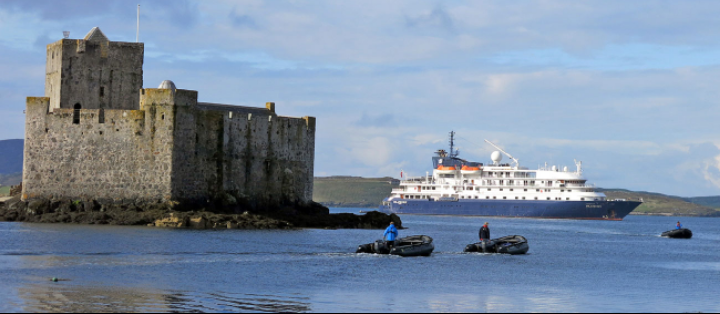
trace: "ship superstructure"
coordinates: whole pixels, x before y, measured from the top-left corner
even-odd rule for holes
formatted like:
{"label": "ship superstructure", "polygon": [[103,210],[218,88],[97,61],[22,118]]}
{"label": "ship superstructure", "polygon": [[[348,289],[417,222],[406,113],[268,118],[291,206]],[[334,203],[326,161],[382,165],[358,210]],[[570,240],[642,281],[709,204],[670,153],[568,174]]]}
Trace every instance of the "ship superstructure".
{"label": "ship superstructure", "polygon": [[[384,201],[380,209],[386,212],[405,214],[464,215],[511,217],[589,219],[621,220],[642,203],[619,200],[608,200],[605,194],[597,191],[595,186],[587,183],[587,179],[583,175],[582,162],[575,161],[576,168],[571,171],[568,167],[546,166],[533,171],[520,165],[519,160],[487,140],[486,142],[498,150],[491,154],[492,163],[487,164],[472,162],[459,158],[459,153],[454,148],[454,132],[451,132],[450,153],[443,150],[436,152],[433,158],[433,171],[422,178],[411,178],[401,181],[399,188],[393,189],[391,196]],[[502,163],[503,155],[508,157],[513,163]]]}

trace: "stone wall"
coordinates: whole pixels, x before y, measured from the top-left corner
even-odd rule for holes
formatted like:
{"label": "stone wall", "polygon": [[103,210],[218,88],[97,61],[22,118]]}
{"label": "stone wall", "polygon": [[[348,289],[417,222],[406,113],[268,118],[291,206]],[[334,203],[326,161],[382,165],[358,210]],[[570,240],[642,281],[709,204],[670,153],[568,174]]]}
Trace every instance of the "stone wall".
{"label": "stone wall", "polygon": [[252,207],[273,207],[291,204],[306,204],[312,201],[314,155],[315,145],[315,118],[291,118],[278,116],[273,110],[265,109],[201,105],[196,107],[178,107],[178,117],[176,135],[176,150],[181,151],[192,151],[196,154],[175,154],[173,174],[185,178],[174,183],[179,197],[199,198],[220,195],[224,193],[231,195],[240,202],[246,202]]}
{"label": "stone wall", "polygon": [[79,123],[75,124],[75,111],[70,109],[58,109],[49,113],[50,98],[31,97],[27,100],[23,184],[23,199],[61,199],[84,200],[88,199],[120,202],[133,201],[157,201],[171,199],[171,186],[172,134],[168,129],[153,128],[159,118],[141,110],[104,110],[104,124],[100,119],[100,110],[79,110]]}
{"label": "stone wall", "polygon": [[197,103],[197,92],[177,90],[171,98],[161,90],[145,89],[145,102],[172,103],[174,110],[171,119],[174,129],[174,152],[172,166],[173,199],[191,203],[206,203],[210,200],[237,203],[254,208],[268,208],[296,204],[306,204],[312,201],[315,140],[315,119],[311,117],[301,118],[280,117],[274,111],[274,103],[269,103],[265,109],[202,103]]}
{"label": "stone wall", "polygon": [[291,118],[278,116],[274,111],[274,104],[268,104],[266,108],[253,108],[197,103],[197,91],[160,89],[142,89],[140,95],[140,110],[103,110],[104,122],[100,110],[85,110],[58,109],[49,113],[50,100],[46,98],[28,98],[23,198],[28,199],[106,200],[116,202],[150,201],[154,202],[171,200],[189,204],[205,204],[209,202],[245,206],[257,209],[310,203],[312,199],[315,139],[315,118]]}
{"label": "stone wall", "polygon": [[50,98],[50,105],[51,111],[57,108],[73,109],[76,104],[80,104],[83,109],[116,109],[135,110],[139,109],[138,91],[143,87],[143,68],[144,44],[140,43],[110,42],[105,38],[100,40],[64,39],[49,45],[47,49],[47,56],[45,96]]}

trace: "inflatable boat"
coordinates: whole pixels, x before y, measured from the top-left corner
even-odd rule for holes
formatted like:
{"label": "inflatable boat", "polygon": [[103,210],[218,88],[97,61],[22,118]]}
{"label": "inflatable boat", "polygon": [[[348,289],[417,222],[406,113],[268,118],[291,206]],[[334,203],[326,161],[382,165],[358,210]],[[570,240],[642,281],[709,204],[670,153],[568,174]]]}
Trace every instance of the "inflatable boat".
{"label": "inflatable boat", "polygon": [[673,230],[662,233],[662,237],[672,238],[683,239],[691,239],[693,235],[691,230],[687,229],[675,229],[677,230]]}
{"label": "inflatable boat", "polygon": [[393,248],[389,249],[386,242],[381,240],[378,240],[373,243],[365,244],[359,246],[356,253],[361,253],[395,255],[404,257],[425,256],[430,256],[434,250],[433,240],[431,237],[423,235],[418,235],[397,239]]}
{"label": "inflatable boat", "polygon": [[529,250],[527,239],[522,236],[516,235],[511,235],[491,240],[486,243],[479,242],[472,244],[466,246],[464,252],[468,253],[472,252],[483,253],[493,253],[517,255],[526,254]]}

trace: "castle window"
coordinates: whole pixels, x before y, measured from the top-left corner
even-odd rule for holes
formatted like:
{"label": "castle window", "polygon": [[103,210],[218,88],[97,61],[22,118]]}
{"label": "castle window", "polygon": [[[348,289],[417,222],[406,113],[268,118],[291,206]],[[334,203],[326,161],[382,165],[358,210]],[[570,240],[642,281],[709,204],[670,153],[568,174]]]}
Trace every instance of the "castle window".
{"label": "castle window", "polygon": [[101,98],[104,97],[104,87],[100,87],[99,94],[99,95]]}
{"label": "castle window", "polygon": [[81,106],[79,103],[74,106],[73,119],[73,124],[79,124],[80,122],[80,114]]}
{"label": "castle window", "polygon": [[105,114],[104,109],[100,109],[99,111],[99,115],[98,118],[100,119],[98,119],[100,124],[104,124],[105,122]]}

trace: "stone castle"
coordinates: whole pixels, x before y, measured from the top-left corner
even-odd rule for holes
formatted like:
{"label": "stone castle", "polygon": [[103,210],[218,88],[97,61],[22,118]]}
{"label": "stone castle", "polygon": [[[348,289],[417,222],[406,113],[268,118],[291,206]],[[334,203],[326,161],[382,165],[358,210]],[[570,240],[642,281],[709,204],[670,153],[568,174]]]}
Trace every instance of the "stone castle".
{"label": "stone castle", "polygon": [[172,82],[165,80],[158,89],[143,89],[144,43],[112,42],[96,27],[83,39],[64,39],[47,46],[45,97],[28,97],[22,193],[22,200],[89,200],[118,203],[143,202],[191,204],[237,204],[254,208],[274,208],[282,206],[305,205],[312,201],[316,121],[314,117],[294,118],[276,115],[275,103],[267,103],[264,109],[198,102],[198,91],[176,89]]}

